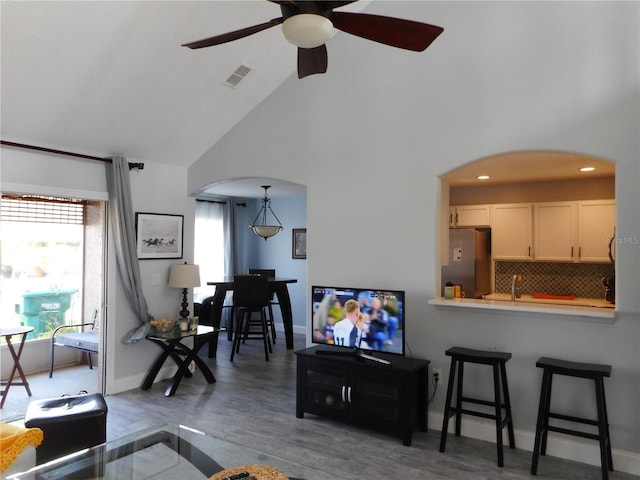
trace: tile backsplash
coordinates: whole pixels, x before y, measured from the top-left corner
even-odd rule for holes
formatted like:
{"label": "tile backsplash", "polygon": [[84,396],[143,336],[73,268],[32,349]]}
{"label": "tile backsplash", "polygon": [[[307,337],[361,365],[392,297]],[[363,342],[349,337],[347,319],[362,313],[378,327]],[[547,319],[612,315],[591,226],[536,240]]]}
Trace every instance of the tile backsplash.
{"label": "tile backsplash", "polygon": [[541,292],[561,295],[572,293],[578,297],[595,298],[604,298],[604,289],[601,283],[601,278],[614,276],[615,271],[613,263],[568,263],[501,261],[495,261],[495,293],[510,293],[513,274],[521,274],[523,278],[521,290],[523,294],[531,294],[535,292]]}

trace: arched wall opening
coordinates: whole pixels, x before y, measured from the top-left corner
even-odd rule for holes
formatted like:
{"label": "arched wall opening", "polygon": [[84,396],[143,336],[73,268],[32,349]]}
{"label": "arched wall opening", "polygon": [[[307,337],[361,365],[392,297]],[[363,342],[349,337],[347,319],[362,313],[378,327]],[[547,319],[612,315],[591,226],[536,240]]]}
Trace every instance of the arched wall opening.
{"label": "arched wall opening", "polygon": [[[615,236],[615,162],[580,153],[551,151],[521,151],[497,154],[470,162],[440,176],[439,265],[436,274],[438,289],[443,297],[445,283],[460,283],[446,277],[453,276],[451,266],[459,268],[460,256],[470,257],[469,251],[460,252],[460,246],[449,244],[454,235],[450,230],[477,227],[487,231],[490,250],[488,287],[466,286],[470,295],[480,299],[486,288],[492,293],[508,293],[510,280],[514,274],[524,274],[524,291],[530,294],[544,292],[559,296],[562,292],[579,296],[604,298],[605,292],[601,279],[615,279],[615,266],[607,254],[608,242]],[[592,254],[581,246],[589,232],[598,254]],[[509,235],[517,235],[522,239],[523,251],[516,251],[516,238],[511,242]],[[503,235],[505,220],[513,225],[513,231]]]}
{"label": "arched wall opening", "polygon": [[[293,231],[307,228],[307,199],[305,186],[278,178],[254,177],[236,177],[217,180],[203,185],[193,194],[196,198],[228,202],[234,212],[234,235],[233,240],[235,247],[235,273],[246,273],[250,268],[275,269],[278,277],[295,278],[296,282],[288,286],[292,307],[294,322],[294,332],[305,334],[307,279],[307,259],[293,254],[294,240]],[[262,185],[269,185],[268,196],[271,201],[271,207],[283,226],[282,231],[266,240],[257,236],[249,227],[259,213],[264,192]],[[276,323],[280,323],[280,311],[276,309]]]}

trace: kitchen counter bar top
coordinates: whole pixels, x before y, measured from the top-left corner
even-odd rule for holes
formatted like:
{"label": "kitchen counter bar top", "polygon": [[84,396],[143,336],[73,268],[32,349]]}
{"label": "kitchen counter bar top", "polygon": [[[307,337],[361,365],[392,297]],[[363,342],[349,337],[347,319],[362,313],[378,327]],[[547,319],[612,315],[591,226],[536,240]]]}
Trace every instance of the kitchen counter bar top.
{"label": "kitchen counter bar top", "polygon": [[[574,306],[580,306],[604,308],[615,308],[615,305],[612,304],[603,299],[589,298],[576,297],[572,300],[558,299],[547,299],[535,298],[531,295],[522,295],[521,297],[516,299],[516,303],[529,303],[548,304]],[[506,293],[491,293],[493,294],[484,295],[483,299],[488,300],[507,301],[511,302],[511,295]]]}
{"label": "kitchen counter bar top", "polygon": [[513,311],[533,313],[545,313],[578,317],[587,317],[591,320],[613,323],[615,316],[615,306],[603,300],[595,299],[577,298],[573,300],[559,300],[535,299],[530,295],[524,295],[512,303],[510,294],[491,294],[482,299],[474,299],[460,298],[452,299],[436,298],[428,301],[429,304],[438,307],[467,308],[478,309]]}

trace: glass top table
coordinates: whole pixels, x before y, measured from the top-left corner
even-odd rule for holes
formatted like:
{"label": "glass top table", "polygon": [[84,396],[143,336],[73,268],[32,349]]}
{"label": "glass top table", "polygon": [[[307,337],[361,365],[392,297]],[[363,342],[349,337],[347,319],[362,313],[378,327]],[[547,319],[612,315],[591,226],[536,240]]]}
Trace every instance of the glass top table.
{"label": "glass top table", "polygon": [[75,453],[36,467],[28,471],[7,477],[7,480],[100,480],[104,479],[129,480],[161,479],[165,480],[186,479],[192,480],[206,479],[223,470],[246,465],[267,465],[282,471],[293,480],[305,479],[310,480],[341,480],[334,475],[222,439],[182,425],[166,424],[161,426],[147,429],[98,446]]}
{"label": "glass top table", "polygon": [[[178,368],[170,386],[166,388],[165,396],[173,396],[184,377],[191,378],[192,374],[188,367],[193,362],[209,384],[216,382],[215,376],[206,364],[198,355],[199,350],[212,339],[217,343],[217,335],[226,329],[201,325],[198,325],[196,331],[182,331],[178,328],[168,332],[160,333],[153,331],[145,337],[160,347],[162,351],[150,368],[141,386],[142,391],[150,389],[164,363],[170,358],[174,361]],[[191,346],[183,341],[192,339]]]}

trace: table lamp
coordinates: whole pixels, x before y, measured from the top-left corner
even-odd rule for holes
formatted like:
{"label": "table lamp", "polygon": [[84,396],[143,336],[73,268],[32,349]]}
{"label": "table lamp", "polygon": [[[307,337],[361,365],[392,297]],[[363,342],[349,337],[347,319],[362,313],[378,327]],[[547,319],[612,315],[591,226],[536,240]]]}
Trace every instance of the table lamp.
{"label": "table lamp", "polygon": [[188,318],[189,312],[187,308],[188,304],[187,297],[188,288],[198,287],[201,285],[199,269],[199,265],[187,264],[186,262],[183,264],[176,264],[171,267],[169,279],[169,286],[175,288],[182,288],[183,292],[182,309],[180,313],[181,320],[185,320]]}

